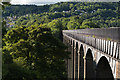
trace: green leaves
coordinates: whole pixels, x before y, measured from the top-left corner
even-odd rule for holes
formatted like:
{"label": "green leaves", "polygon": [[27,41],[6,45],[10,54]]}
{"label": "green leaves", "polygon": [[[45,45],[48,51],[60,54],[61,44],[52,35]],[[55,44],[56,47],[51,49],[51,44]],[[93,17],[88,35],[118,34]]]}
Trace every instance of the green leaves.
{"label": "green leaves", "polygon": [[[62,73],[65,73],[65,61],[62,61],[66,58],[68,58],[68,53],[64,51],[66,50],[64,49],[68,48],[64,46],[62,42],[61,42],[51,34],[51,32],[49,28],[45,28],[41,26],[34,27],[36,26],[34,25],[33,25],[29,27],[17,27],[10,30],[7,33],[3,39],[4,43],[5,41],[6,46],[3,47],[3,50],[4,54],[9,54],[7,55],[11,56],[11,60],[12,60],[16,63],[21,65],[27,68],[32,71],[36,71],[40,73],[38,74],[36,74],[38,78],[51,78],[51,76],[55,76],[52,78],[62,78],[66,76],[67,75]],[[55,68],[53,70],[53,67],[57,67]],[[58,70],[60,71],[59,73],[57,72]],[[56,27],[57,29],[57,24]],[[5,61],[4,63],[6,63]]]}
{"label": "green leaves", "polygon": [[86,20],[87,21],[84,21],[80,27],[81,29],[90,28],[99,28],[99,26],[98,26],[94,23],[90,21]]}

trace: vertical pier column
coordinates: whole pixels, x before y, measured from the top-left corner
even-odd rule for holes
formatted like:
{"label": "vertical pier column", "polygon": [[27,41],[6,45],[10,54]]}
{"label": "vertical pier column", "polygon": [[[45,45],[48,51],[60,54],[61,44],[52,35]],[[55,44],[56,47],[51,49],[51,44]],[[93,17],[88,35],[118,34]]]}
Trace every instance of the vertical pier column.
{"label": "vertical pier column", "polygon": [[75,80],[76,76],[76,48],[74,46],[74,55],[73,53],[74,57],[74,66],[73,64],[74,68],[73,67],[74,70],[74,80]]}
{"label": "vertical pier column", "polygon": [[74,80],[74,47],[73,42],[71,46],[72,50],[71,52],[72,54],[72,66],[71,64],[72,68],[72,79]]}
{"label": "vertical pier column", "polygon": [[80,59],[80,53],[78,49],[78,80],[80,80],[79,77],[80,79],[79,74],[80,76],[80,61],[79,63]]}
{"label": "vertical pier column", "polygon": [[87,79],[86,78],[86,61],[85,56],[83,57],[84,63],[84,79],[83,80]]}
{"label": "vertical pier column", "polygon": [[119,60],[117,61],[116,62],[116,78],[119,79],[120,79],[120,47],[120,43],[118,43],[118,47],[117,51],[116,55],[117,53],[117,57]]}
{"label": "vertical pier column", "polygon": [[120,61],[117,61],[116,64],[116,78],[119,79],[120,79]]}

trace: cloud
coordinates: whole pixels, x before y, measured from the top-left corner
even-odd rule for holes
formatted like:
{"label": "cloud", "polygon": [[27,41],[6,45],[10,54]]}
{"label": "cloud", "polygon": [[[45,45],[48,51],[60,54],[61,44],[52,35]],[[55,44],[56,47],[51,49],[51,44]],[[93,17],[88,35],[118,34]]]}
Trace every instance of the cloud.
{"label": "cloud", "polygon": [[57,2],[64,1],[68,1],[66,0],[13,0],[11,2],[15,3],[13,2],[17,3],[21,3],[25,2],[29,3],[34,2]]}
{"label": "cloud", "polygon": [[63,1],[61,2],[65,1],[69,1],[67,0],[11,0],[11,4],[36,4],[41,2],[44,3],[49,3],[47,2],[53,3],[59,2]]}

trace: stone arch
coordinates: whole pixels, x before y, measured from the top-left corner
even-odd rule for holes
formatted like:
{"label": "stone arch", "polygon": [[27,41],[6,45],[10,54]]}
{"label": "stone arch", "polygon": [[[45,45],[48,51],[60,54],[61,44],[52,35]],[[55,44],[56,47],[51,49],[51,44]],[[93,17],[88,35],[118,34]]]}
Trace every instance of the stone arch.
{"label": "stone arch", "polygon": [[99,61],[97,65],[96,72],[96,78],[97,80],[102,79],[107,79],[108,78],[110,80],[114,80],[113,73],[112,75],[112,70],[106,57],[104,56],[102,56]]}
{"label": "stone arch", "polygon": [[74,49],[75,45],[75,41],[73,39],[72,44],[72,63],[73,67],[72,71],[73,75],[72,73],[72,78],[75,78],[75,65],[74,67],[75,59],[75,50]]}
{"label": "stone arch", "polygon": [[77,80],[78,76],[78,42],[76,42],[76,50],[75,54],[76,52],[75,64],[75,77]]}
{"label": "stone arch", "polygon": [[90,48],[87,50],[86,59],[86,78],[85,76],[86,80],[91,79],[93,79],[91,80],[95,79],[95,65],[94,64],[92,52]]}
{"label": "stone arch", "polygon": [[81,43],[79,54],[80,52],[80,56],[79,61],[80,59],[79,64],[79,78],[82,79],[84,78],[84,58],[83,60],[84,54],[84,49],[82,44]]}
{"label": "stone arch", "polygon": [[70,43],[72,46],[72,40],[71,38]]}
{"label": "stone arch", "polygon": [[68,43],[70,44],[70,38]]}

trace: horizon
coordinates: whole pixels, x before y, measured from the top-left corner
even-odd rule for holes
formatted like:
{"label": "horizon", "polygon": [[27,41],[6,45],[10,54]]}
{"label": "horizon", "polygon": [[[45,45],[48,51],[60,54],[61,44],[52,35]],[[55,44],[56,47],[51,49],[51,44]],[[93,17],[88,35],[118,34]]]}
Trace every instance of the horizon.
{"label": "horizon", "polygon": [[35,1],[31,0],[18,0],[20,1],[16,0],[12,0],[9,2],[13,5],[19,5],[17,4],[22,5],[44,5],[49,4],[47,5],[54,4],[60,2],[119,2],[120,0],[51,0],[53,1],[49,0],[44,0],[46,1],[42,0],[33,0]]}
{"label": "horizon", "polygon": [[70,0],[58,0],[60,1],[56,0],[51,0],[53,1],[49,0],[45,0],[47,1],[41,0],[42,1],[37,0],[31,1],[33,0],[26,0],[28,1],[24,0],[19,0],[21,1],[15,0],[11,0],[11,2],[10,3],[14,5],[15,4],[25,5],[26,3],[26,5],[33,4],[37,5],[38,4],[44,5],[47,4],[51,4],[59,2],[63,2],[68,1]]}

